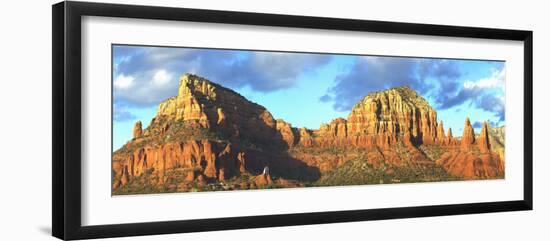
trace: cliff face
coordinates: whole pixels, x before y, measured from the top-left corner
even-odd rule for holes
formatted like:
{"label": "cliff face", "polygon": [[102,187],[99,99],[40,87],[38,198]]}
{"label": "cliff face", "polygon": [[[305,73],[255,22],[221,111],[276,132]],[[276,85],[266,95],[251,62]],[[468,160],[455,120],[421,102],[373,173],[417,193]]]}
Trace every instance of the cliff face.
{"label": "cliff face", "polygon": [[161,103],[158,108],[157,117],[162,118],[164,122],[185,121],[198,123],[201,127],[219,132],[228,138],[235,139],[244,139],[255,142],[267,142],[276,132],[276,122],[269,111],[267,111],[264,107],[249,101],[237,93],[231,90],[218,85],[198,76],[188,74],[181,77],[177,96],[169,98]]}
{"label": "cliff face", "polygon": [[[187,181],[191,182],[201,176],[212,179],[224,180],[226,176],[230,176],[239,175],[246,172],[247,169],[257,169],[262,166],[246,157],[245,153],[237,150],[229,143],[218,142],[209,140],[190,140],[179,142],[169,142],[158,145],[149,145],[124,153],[115,153],[113,158],[114,162],[113,169],[116,174],[121,176],[125,174],[131,177],[140,176],[149,169],[154,169],[159,177],[158,184],[164,183],[167,170],[178,168],[184,168],[187,173]],[[118,187],[124,183],[115,183],[114,185]]]}
{"label": "cliff face", "polygon": [[353,108],[348,118],[348,136],[375,135],[389,135],[393,138],[409,132],[412,139],[416,142],[420,142],[430,144],[434,143],[437,136],[436,132],[437,126],[437,113],[428,103],[424,98],[420,96],[413,90],[406,86],[389,89],[385,91],[372,93],[367,96]]}
{"label": "cliff face", "polygon": [[[281,119],[275,120],[270,112],[262,106],[252,102],[235,92],[197,76],[187,74],[181,77],[177,95],[160,103],[156,115],[144,130],[139,120],[133,128],[133,139],[113,153],[113,189],[117,190],[151,172],[150,182],[157,186],[165,186],[181,191],[190,190],[196,186],[201,187],[214,182],[232,182],[240,188],[253,188],[266,185],[301,186],[300,181],[318,179],[322,174],[338,168],[351,159],[361,159],[375,168],[384,168],[388,166],[402,167],[441,168],[455,176],[463,178],[490,178],[503,175],[503,157],[491,151],[498,141],[488,125],[484,124],[482,131],[477,139],[468,119],[461,139],[454,138],[450,127],[446,135],[443,122],[437,122],[437,113],[424,98],[408,87],[399,87],[369,94],[354,106],[347,118],[337,118],[315,130],[295,127]],[[434,155],[425,152],[432,147],[438,149]],[[252,176],[248,180],[242,176]]]}
{"label": "cliff face", "polygon": [[479,136],[476,138],[469,119],[466,119],[463,133],[461,141],[460,148],[451,148],[441,156],[441,158],[436,161],[437,164],[442,166],[445,170],[454,175],[470,179],[474,179],[483,178],[481,179],[491,178],[504,175],[504,161],[498,153],[492,151],[488,131],[490,127],[487,122],[484,122]]}
{"label": "cliff face", "polygon": [[499,154],[500,158],[505,161],[504,154],[505,156],[505,126],[503,126],[496,128],[491,128],[489,125],[488,131],[489,137],[489,141],[491,148],[491,150]]}
{"label": "cliff face", "polygon": [[471,125],[469,118],[467,118],[465,122],[463,130],[464,130],[461,139],[461,149],[464,151],[468,151],[475,142],[475,136],[473,127]]}
{"label": "cliff face", "polygon": [[134,139],[137,138],[141,137],[143,133],[142,126],[142,125],[141,121],[139,121],[135,123],[133,131],[133,137]]}
{"label": "cliff face", "polygon": [[442,122],[437,123],[437,113],[429,104],[426,100],[408,87],[404,86],[394,88],[384,91],[371,93],[365,97],[357,104],[353,108],[347,119],[339,118],[332,121],[331,123],[322,125],[319,129],[313,132],[317,138],[314,138],[313,143],[321,146],[342,145],[350,145],[369,148],[376,147],[387,149],[401,140],[413,143],[416,145],[442,143],[446,141]]}
{"label": "cliff face", "polygon": [[[235,92],[197,76],[187,74],[181,77],[177,96],[172,97],[160,103],[157,113],[147,128],[143,129],[140,120],[135,125],[133,131],[133,139],[113,153],[113,163],[112,167],[114,175],[113,188],[117,189],[133,178],[138,177],[150,170],[154,172],[156,185],[163,185],[167,180],[167,173],[177,168],[186,175],[185,181],[190,183],[216,180],[220,181],[243,175],[255,175],[269,165],[278,176],[316,175],[315,170],[285,154],[283,150],[290,148],[299,142],[297,130],[282,120],[275,120],[264,107],[249,101]],[[281,179],[287,185],[295,186],[297,184]]]}
{"label": "cliff face", "polygon": [[[413,90],[405,86],[369,94],[362,101],[355,105],[347,119],[339,118],[334,120],[329,124],[322,125],[319,130],[312,131],[316,137],[300,142],[308,146],[333,147],[331,146],[357,147],[380,150],[382,158],[377,158],[388,164],[400,166],[404,162],[420,164],[430,164],[434,161],[452,175],[468,179],[485,178],[492,178],[504,175],[504,167],[503,156],[492,150],[492,143],[501,143],[495,138],[489,138],[498,134],[490,135],[488,123],[484,123],[478,138],[476,138],[474,130],[468,117],[465,121],[464,131],[460,140],[454,139],[451,128],[445,135],[443,121],[437,122],[437,113],[424,98],[420,96]],[[432,159],[418,149],[419,146],[438,146],[440,155]],[[404,143],[408,155],[404,155],[396,150],[399,143]],[[327,171],[341,164],[341,160],[337,160],[337,164],[331,165],[327,168],[321,168],[321,171]],[[316,164],[309,158],[303,157],[301,158],[310,164]],[[368,151],[371,155],[376,152]]]}

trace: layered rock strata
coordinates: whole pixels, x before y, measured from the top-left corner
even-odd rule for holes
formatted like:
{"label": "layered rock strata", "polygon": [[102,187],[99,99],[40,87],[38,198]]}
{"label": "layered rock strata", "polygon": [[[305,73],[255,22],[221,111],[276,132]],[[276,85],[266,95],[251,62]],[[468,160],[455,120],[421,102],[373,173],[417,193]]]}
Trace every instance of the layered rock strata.
{"label": "layered rock strata", "polygon": [[[187,74],[181,77],[177,96],[171,97],[159,104],[157,113],[145,130],[139,120],[133,128],[133,139],[113,153],[113,190],[125,185],[131,180],[151,170],[158,176],[157,185],[164,185],[167,173],[173,170],[183,170],[186,182],[204,184],[214,181],[222,182],[243,175],[256,176],[249,185],[264,186],[278,182],[290,186],[300,186],[293,179],[316,178],[322,173],[333,169],[354,158],[366,158],[373,166],[439,165],[452,175],[466,179],[499,177],[503,175],[504,169],[503,155],[498,154],[492,150],[493,146],[503,147],[503,140],[496,138],[488,124],[484,124],[477,139],[469,119],[465,121],[462,138],[455,138],[450,127],[445,134],[444,123],[437,120],[437,113],[424,98],[408,87],[404,86],[371,93],[354,106],[347,118],[337,118],[315,130],[295,127],[281,119],[275,120],[270,112],[262,106],[252,102],[235,92],[198,76]],[[440,153],[439,157],[435,160],[419,149],[420,146],[436,146]],[[269,167],[272,173],[261,172]],[[325,154],[319,155],[319,150]],[[325,151],[336,148],[331,152]]]}

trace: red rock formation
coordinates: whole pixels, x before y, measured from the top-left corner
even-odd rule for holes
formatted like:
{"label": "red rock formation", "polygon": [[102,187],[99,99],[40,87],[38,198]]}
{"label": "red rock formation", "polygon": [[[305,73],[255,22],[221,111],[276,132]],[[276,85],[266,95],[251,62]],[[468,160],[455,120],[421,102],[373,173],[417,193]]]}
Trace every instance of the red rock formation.
{"label": "red rock formation", "polygon": [[505,158],[504,156],[505,152],[505,127],[503,126],[495,128],[490,126],[488,126],[489,142],[489,144],[491,151],[498,153],[502,160],[506,159]]}
{"label": "red rock formation", "polygon": [[475,152],[454,151],[456,152],[445,152],[436,163],[442,166],[446,171],[455,176],[471,179],[482,178],[482,179],[493,178],[504,175],[504,167],[499,155],[493,152],[480,154]]}
{"label": "red rock formation", "polygon": [[[208,140],[196,141],[172,142],[163,144],[156,147],[150,146],[135,149],[132,153],[116,153],[112,156],[114,161],[121,164],[113,165],[113,170],[121,177],[123,173],[122,170],[126,167],[129,177],[139,176],[149,169],[154,169],[162,178],[167,170],[179,167],[188,168],[199,168],[202,176],[212,179],[219,179],[219,170],[223,167],[223,179],[230,175],[236,175],[240,173],[244,170],[244,154],[232,149],[230,144],[214,142]],[[246,160],[252,162],[256,160]]]}
{"label": "red rock formation", "polygon": [[299,144],[300,146],[309,147],[313,146],[314,139],[313,139],[311,131],[305,128],[300,128],[298,132],[298,136]]}
{"label": "red rock formation", "polygon": [[[159,105],[158,113],[144,133],[148,137],[164,136],[171,131],[173,137],[177,125],[169,124],[176,122],[196,123],[199,127],[221,132],[230,138],[245,139],[254,143],[270,145],[281,142],[289,149],[297,145],[308,147],[354,146],[364,148],[378,147],[385,151],[387,157],[396,156],[387,152],[402,138],[403,133],[409,133],[405,140],[411,144],[408,150],[415,153],[419,151],[411,143],[416,142],[434,143],[437,138],[437,130],[436,113],[423,98],[407,87],[400,87],[370,94],[354,107],[347,119],[338,118],[316,130],[311,131],[304,128],[297,130],[283,120],[275,121],[269,112],[259,105],[250,102],[236,93],[199,77],[185,74],[181,79],[177,96],[170,98]],[[178,166],[193,166],[200,165],[204,176],[211,179],[219,178],[219,169],[224,167],[224,176],[242,174],[247,168],[244,159],[244,153],[239,157],[230,157],[235,154],[227,155],[227,151],[214,152],[208,142],[182,144],[169,142],[155,148],[148,146],[139,149],[125,158],[134,175],[139,175],[147,168],[154,168],[160,171]],[[159,159],[156,155],[161,155],[166,161],[150,161]],[[177,157],[180,152],[193,157]],[[173,162],[186,162],[176,164]],[[195,164],[200,160],[201,164]]]}
{"label": "red rock formation", "polygon": [[[342,118],[338,118],[333,120],[328,124],[322,124],[319,130],[314,130],[313,133],[316,137],[313,142],[321,146],[338,146],[347,145],[350,141],[347,134],[347,121]],[[305,131],[304,136],[309,138],[311,135]]]}
{"label": "red rock formation", "polygon": [[414,144],[412,142],[412,136],[410,132],[411,131],[405,131],[402,138],[403,141],[406,146],[414,146]]}
{"label": "red rock formation", "polygon": [[339,118],[335,119],[329,124],[322,125],[317,133],[317,135],[318,135],[325,138],[335,138],[335,139],[348,137],[347,136],[347,122],[348,121],[343,118]]}
{"label": "red rock formation", "polygon": [[486,122],[484,122],[478,139],[475,141],[478,143],[479,149],[482,153],[486,153],[490,151],[491,149],[490,143],[489,140],[488,127],[488,123]]}
{"label": "red rock formation", "polygon": [[[493,178],[505,175],[504,174],[504,163],[500,156],[496,153],[491,151],[487,131],[488,127],[487,123],[484,123],[479,137],[476,141],[475,134],[470,122],[469,118],[466,118],[464,129],[459,149],[452,149],[442,154],[440,158],[436,162],[437,164],[442,166],[450,174],[468,179],[487,178]],[[478,145],[474,145],[476,142]]]}
{"label": "red rock formation", "polygon": [[438,144],[445,144],[445,143],[447,140],[444,130],[443,123],[441,120],[437,126],[437,130],[436,139]]}
{"label": "red rock formation", "polygon": [[186,175],[185,181],[189,182],[193,182],[195,178],[195,173],[194,171],[190,171],[187,173],[187,177]]}
{"label": "red rock formation", "polygon": [[218,117],[217,124],[220,125],[224,123],[225,119],[225,115],[222,109],[223,108],[217,108]]}
{"label": "red rock formation", "polygon": [[292,126],[288,123],[281,119],[277,119],[276,122],[276,129],[288,148],[290,148],[294,146],[296,142],[296,139]]}
{"label": "red rock formation", "polygon": [[471,148],[471,144],[472,146],[475,142],[475,137],[474,130],[471,125],[469,118],[466,118],[464,126],[463,134],[461,138],[461,149],[464,151],[469,151]]}
{"label": "red rock formation", "polygon": [[239,152],[237,155],[237,159],[239,162],[239,172],[241,173],[245,173],[246,171],[246,156],[245,152]]}
{"label": "red rock formation", "polygon": [[220,168],[219,170],[218,179],[220,181],[224,181],[225,179],[225,170],[224,168]]}
{"label": "red rock formation", "polygon": [[199,175],[196,180],[197,183],[199,187],[204,187],[207,183],[203,175]]}
{"label": "red rock formation", "polygon": [[452,132],[451,128],[448,128],[447,136],[446,141],[445,145],[446,143],[446,145],[450,145],[454,144],[454,141]]}
{"label": "red rock formation", "polygon": [[134,126],[133,131],[133,138],[135,139],[141,137],[143,133],[142,129],[142,125],[141,121],[137,121]]}
{"label": "red rock formation", "polygon": [[[181,77],[177,96],[172,97],[160,103],[157,114],[146,129],[142,131],[141,122],[136,123],[134,130],[134,139],[113,154],[113,170],[116,174],[115,180],[122,178],[124,168],[128,168],[128,179],[139,176],[149,169],[153,170],[158,175],[160,184],[164,183],[166,171],[176,168],[199,168],[197,175],[189,173],[189,179],[201,177],[204,181],[213,180],[221,180],[245,172],[253,172],[261,165],[259,159],[245,154],[244,150],[237,150],[231,146],[231,140],[245,140],[256,145],[271,145],[275,142],[285,143],[290,147],[297,142],[294,135],[294,130],[288,123],[281,121],[278,126],[270,113],[263,107],[247,100],[235,92],[197,76],[187,74]],[[230,143],[217,141],[220,137]]]}
{"label": "red rock formation", "polygon": [[[160,103],[157,114],[157,119],[163,119],[162,123],[177,121],[196,121],[203,128],[213,129],[231,137],[238,138],[244,138],[254,141],[266,141],[266,137],[273,137],[275,132],[276,123],[271,114],[264,107],[249,101],[237,93],[203,78],[193,75],[187,74],[181,77],[177,96],[169,98]],[[158,128],[153,122],[149,128],[153,129]]]}
{"label": "red rock formation", "polygon": [[[193,182],[203,187],[207,182],[226,181],[242,174],[257,175],[263,166],[270,166],[277,174],[301,169],[316,168],[322,172],[336,168],[351,159],[365,156],[370,164],[381,167],[386,165],[401,166],[405,163],[416,165],[434,165],[434,161],[430,160],[418,147],[423,144],[443,146],[441,158],[436,162],[451,174],[467,178],[494,177],[503,174],[503,161],[491,151],[491,146],[487,137],[487,129],[485,125],[477,142],[473,130],[467,118],[461,143],[454,139],[450,128],[445,136],[443,122],[437,123],[437,113],[424,98],[408,87],[399,87],[369,94],[354,106],[347,118],[337,118],[315,130],[294,128],[283,120],[277,120],[263,107],[247,100],[237,93],[200,77],[188,74],[181,77],[177,95],[160,103],[157,113],[147,128],[142,129],[141,122],[134,124],[133,139],[113,154],[112,170],[115,174],[113,190],[123,186],[133,179],[151,169],[159,178],[159,186],[170,180],[166,175],[172,170],[181,169],[187,171],[184,182]],[[273,184],[272,175],[265,171],[255,177],[250,184],[242,184],[248,188]],[[318,155],[317,150],[340,148],[333,153]],[[276,177],[289,185],[296,185],[296,183]],[[362,151],[353,153],[345,151],[354,148]],[[401,146],[399,152],[395,146]]]}
{"label": "red rock formation", "polygon": [[116,189],[128,183],[130,179],[129,180],[128,168],[125,166],[120,169],[120,173],[116,173],[121,177],[118,180],[113,183],[112,188],[112,189]]}
{"label": "red rock formation", "polygon": [[434,109],[429,106],[428,102],[414,91],[408,87],[398,87],[384,91],[371,93],[355,106],[348,117],[348,136],[367,134],[366,135],[385,133],[394,134],[409,131],[413,138],[421,137],[426,140],[430,141],[434,139],[436,134],[436,113]]}
{"label": "red rock formation", "polygon": [[269,169],[266,167],[265,166],[263,173],[255,177],[254,180],[255,185],[260,187],[265,186],[266,186],[273,183],[273,181],[270,174],[269,173]]}
{"label": "red rock formation", "polygon": [[214,178],[214,180],[217,176],[216,161],[217,155],[213,152],[212,147],[210,141],[204,140],[202,141],[203,147],[203,157],[204,157],[203,161],[206,163],[204,169],[204,175],[209,178]]}
{"label": "red rock formation", "polygon": [[127,167],[124,167],[122,171],[122,175],[120,179],[120,185],[122,186],[129,182],[129,178],[128,169]]}
{"label": "red rock formation", "polygon": [[360,102],[354,106],[347,119],[339,118],[334,120],[329,124],[322,125],[319,130],[313,131],[316,137],[311,141],[310,138],[305,131],[300,131],[300,137],[305,136],[308,138],[306,142],[300,139],[299,143],[303,143],[308,146],[314,145],[325,146],[349,146],[349,145],[368,148],[377,147],[385,149],[389,148],[403,138],[403,133],[409,133],[406,139],[412,142],[417,142],[427,144],[434,144],[437,138],[437,115],[435,110],[431,108],[428,102],[414,91],[408,87],[398,87],[384,91],[371,93]]}

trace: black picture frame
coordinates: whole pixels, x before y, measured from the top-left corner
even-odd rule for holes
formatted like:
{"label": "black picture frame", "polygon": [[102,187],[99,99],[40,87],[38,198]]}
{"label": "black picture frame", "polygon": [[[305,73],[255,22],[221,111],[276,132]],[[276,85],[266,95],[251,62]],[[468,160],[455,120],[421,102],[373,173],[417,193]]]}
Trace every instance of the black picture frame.
{"label": "black picture frame", "polygon": [[[52,64],[53,115],[52,162],[52,230],[53,236],[62,239],[80,239],[159,234],[298,225],[404,218],[527,210],[533,210],[532,168],[533,68],[533,32],[529,31],[406,23],[271,14],[143,6],[82,2],[61,2],[52,6]],[[274,26],[334,30],[341,30],[433,36],[443,36],[522,41],[524,45],[524,174],[523,199],[496,202],[472,203],[395,208],[290,214],[157,222],[141,222],[136,219],[136,223],[92,226],[82,226],[81,221],[81,96],[81,20],[82,16],[94,16],[220,23],[266,26]]]}

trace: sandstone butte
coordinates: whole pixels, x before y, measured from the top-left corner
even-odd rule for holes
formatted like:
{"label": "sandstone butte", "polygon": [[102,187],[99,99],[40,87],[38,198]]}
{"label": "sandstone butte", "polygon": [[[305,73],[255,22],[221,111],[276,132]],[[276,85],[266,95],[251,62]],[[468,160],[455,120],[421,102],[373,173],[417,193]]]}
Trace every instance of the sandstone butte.
{"label": "sandstone butte", "polygon": [[[503,143],[502,154],[492,151],[492,143],[497,143],[489,134],[490,127],[485,122],[477,138],[469,119],[465,120],[464,129],[461,138],[454,138],[450,127],[445,135],[444,123],[437,120],[437,113],[424,98],[408,87],[403,86],[369,94],[353,107],[347,118],[338,118],[314,130],[295,127],[281,119],[275,119],[266,108],[250,101],[234,91],[195,75],[186,74],[181,77],[177,96],[171,97],[159,104],[157,114],[144,130],[141,121],[137,122],[133,130],[133,138],[113,154],[113,190],[117,189],[149,170],[157,175],[156,185],[163,185],[167,179],[167,174],[176,170],[184,173],[184,182],[204,185],[209,182],[222,182],[232,177],[238,177],[245,174],[254,177],[250,183],[242,183],[243,188],[252,188],[276,183],[283,186],[299,186],[301,182],[314,180],[324,173],[340,166],[361,153],[365,154],[368,162],[376,166],[388,165],[393,166],[412,165],[440,166],[451,175],[464,179],[484,179],[504,176]],[[328,148],[340,148],[344,150],[361,150],[318,156],[315,151]],[[437,147],[441,154],[435,160],[422,151],[419,146]]]}

